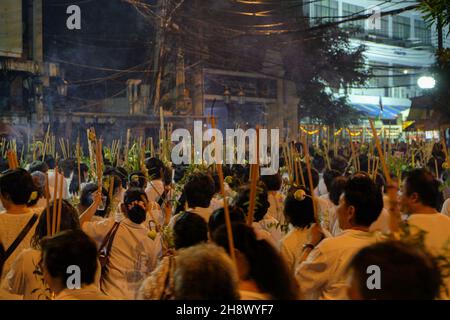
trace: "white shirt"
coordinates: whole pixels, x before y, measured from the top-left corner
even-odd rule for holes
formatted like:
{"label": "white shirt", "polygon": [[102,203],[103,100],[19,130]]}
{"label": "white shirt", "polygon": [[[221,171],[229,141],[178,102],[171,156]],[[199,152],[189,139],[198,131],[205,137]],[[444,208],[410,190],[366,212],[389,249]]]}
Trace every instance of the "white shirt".
{"label": "white shirt", "polygon": [[285,219],[283,211],[284,207],[284,202],[285,198],[283,194],[281,192],[277,191],[271,191],[269,192],[268,193],[268,200],[270,205],[267,212],[269,214],[280,222],[280,224],[285,224]]}
{"label": "white shirt", "polygon": [[149,181],[145,190],[145,192],[149,201],[153,201],[157,202],[164,192],[164,184],[162,180],[151,180],[153,181]]}
{"label": "white shirt", "polygon": [[[53,170],[49,170],[48,173],[48,179],[50,194],[50,199],[53,200],[54,191],[55,185],[55,171]],[[64,176],[63,181],[63,199],[68,199],[69,197],[69,183],[68,185],[67,180]],[[57,180],[58,185],[58,189],[57,192],[59,197],[60,183],[62,174],[58,172],[56,176],[57,176],[58,182]]]}
{"label": "white shirt", "polygon": [[[158,259],[161,253],[161,240],[159,234],[153,241],[148,235],[148,229],[142,224],[136,224],[128,219],[123,219],[113,240],[108,269],[110,269],[101,282],[102,291],[109,296],[119,299],[134,299],[139,288],[142,282],[151,272],[155,267]],[[93,240],[94,238],[99,248],[107,234],[114,225],[115,220],[111,218],[98,221],[84,223],[83,229]]]}
{"label": "white shirt", "polygon": [[41,258],[41,251],[39,250],[29,248],[24,250],[17,256],[4,281],[5,289],[11,292],[9,293],[23,296],[23,300],[51,300],[51,294],[50,289],[44,280],[42,272],[38,266]]}
{"label": "white shirt", "polygon": [[269,233],[273,241],[272,242],[276,244],[277,243],[282,239],[283,235],[283,234],[281,230],[281,226],[278,221],[278,220],[274,218],[274,217],[267,213],[260,221],[253,223],[259,224],[261,227],[263,229]]}
{"label": "white shirt", "polygon": [[283,257],[291,273],[294,274],[296,265],[298,261],[302,254],[302,249],[304,244],[308,243],[308,237],[310,232],[310,228],[299,228],[293,227],[286,236],[282,238],[279,244],[279,248],[281,256]]}
{"label": "white shirt", "polygon": [[295,276],[300,287],[301,295],[303,299],[311,299],[340,300],[347,299],[347,279],[346,270],[348,265],[355,254],[362,248],[372,244],[380,240],[378,234],[371,233],[352,229],[348,229],[343,231],[340,235],[334,238],[327,238],[321,241],[317,247],[311,251],[307,259],[296,268]]}
{"label": "white shirt", "polygon": [[445,201],[443,204],[441,211],[441,213],[449,217],[450,217],[450,198],[446,200]]}

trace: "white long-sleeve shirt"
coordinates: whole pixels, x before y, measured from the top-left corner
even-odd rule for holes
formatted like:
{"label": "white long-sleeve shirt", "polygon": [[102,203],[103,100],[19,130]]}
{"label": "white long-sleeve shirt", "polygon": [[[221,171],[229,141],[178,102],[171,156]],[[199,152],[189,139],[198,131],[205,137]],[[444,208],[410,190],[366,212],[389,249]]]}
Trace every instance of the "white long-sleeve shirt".
{"label": "white long-sleeve shirt", "polygon": [[300,263],[296,269],[295,276],[298,282],[300,289],[302,298],[310,300],[320,299],[329,300],[343,300],[347,299],[347,279],[346,270],[348,265],[353,257],[359,250],[382,239],[377,233],[371,233],[359,230],[347,229],[336,237],[323,239],[316,248],[312,250],[308,257],[304,262]]}

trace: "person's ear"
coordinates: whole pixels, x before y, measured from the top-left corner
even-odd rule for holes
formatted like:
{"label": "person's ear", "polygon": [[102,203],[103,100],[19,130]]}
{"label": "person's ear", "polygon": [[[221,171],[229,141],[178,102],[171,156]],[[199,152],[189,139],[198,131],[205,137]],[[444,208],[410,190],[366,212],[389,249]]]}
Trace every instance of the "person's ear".
{"label": "person's ear", "polygon": [[355,212],[355,207],[352,205],[351,205],[347,207],[347,221],[352,225],[354,225],[355,217],[356,217]]}

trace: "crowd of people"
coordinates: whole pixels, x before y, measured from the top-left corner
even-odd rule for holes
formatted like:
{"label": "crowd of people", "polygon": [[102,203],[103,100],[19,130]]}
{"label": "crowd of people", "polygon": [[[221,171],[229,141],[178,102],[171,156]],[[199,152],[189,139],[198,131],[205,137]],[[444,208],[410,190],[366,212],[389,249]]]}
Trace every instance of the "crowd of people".
{"label": "crowd of people", "polygon": [[[401,215],[399,230],[392,230],[392,199],[388,198],[387,178],[381,167],[374,171],[367,150],[358,145],[358,161],[350,161],[354,155],[342,148],[325,156],[318,149],[310,148],[311,168],[306,165],[303,150],[299,144],[294,144],[301,158],[300,169],[289,172],[286,158],[280,158],[281,169],[275,175],[258,176],[258,182],[250,180],[250,165],[223,165],[225,193],[221,192],[221,179],[215,166],[173,165],[146,154],[145,168],[128,172],[124,166],[113,166],[105,160],[101,187],[91,173],[88,162],[77,165],[76,158],[56,159],[50,155],[22,164],[23,168],[9,169],[5,160],[0,160],[0,298],[35,300],[107,300],[111,299],[140,300],[196,299],[205,300],[388,299],[448,299],[450,295],[449,263],[450,259],[450,202],[445,182],[449,177],[443,165],[446,160],[439,143],[433,148],[432,161],[393,173],[390,177],[397,187],[398,210]],[[55,205],[60,213],[58,232],[49,235],[49,221],[54,221]],[[388,151],[390,156],[402,151],[403,143]],[[55,193],[59,177],[63,183],[62,194]],[[254,209],[249,222],[249,208],[253,201]],[[252,182],[257,188],[252,200]]]}

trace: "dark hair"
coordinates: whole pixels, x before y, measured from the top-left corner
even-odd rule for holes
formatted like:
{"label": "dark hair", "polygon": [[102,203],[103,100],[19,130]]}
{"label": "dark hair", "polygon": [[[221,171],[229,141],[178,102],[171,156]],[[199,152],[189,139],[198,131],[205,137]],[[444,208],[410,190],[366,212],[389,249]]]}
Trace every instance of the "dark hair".
{"label": "dark hair", "polygon": [[[208,223],[208,227],[210,234],[214,234],[212,233],[220,227],[220,226],[225,225],[225,212],[224,208],[219,208],[214,211],[210,217]],[[230,218],[231,222],[240,222],[245,223],[245,215],[241,208],[234,206],[229,206],[229,210]]]}
{"label": "dark hair", "polygon": [[146,209],[145,209],[138,205],[131,205],[135,201],[143,201],[147,202],[148,200],[146,194],[143,189],[135,188],[130,188],[125,192],[124,197],[124,204],[127,217],[133,222],[137,224],[143,223],[146,219]]}
{"label": "dark hair", "polygon": [[317,170],[319,171],[317,172],[322,172],[324,170],[325,166],[325,160],[323,156],[319,155],[315,155],[312,162],[313,167]]}
{"label": "dark hair", "polygon": [[[313,168],[311,168],[311,172],[313,187],[315,189],[318,185],[319,183],[319,174],[317,170]],[[306,186],[304,187],[309,190],[310,188],[309,182],[308,171],[306,165],[307,164],[302,164],[302,171]],[[314,190],[312,190],[309,192],[313,193]],[[299,181],[301,181],[300,178]]]}
{"label": "dark hair", "polygon": [[186,248],[204,242],[208,241],[207,229],[207,225],[205,221],[202,217],[195,213],[189,212],[184,212],[179,215],[176,221],[173,228],[174,244],[176,249]]}
{"label": "dark hair", "polygon": [[207,208],[210,204],[210,202],[215,192],[214,181],[209,174],[199,172],[191,175],[188,180],[184,186],[184,191],[186,196],[186,200],[190,208],[199,207]]}
{"label": "dark hair", "polygon": [[108,192],[110,192],[109,191],[111,180],[113,181],[113,194],[116,194],[119,190],[119,189],[122,185],[121,177],[114,171],[113,171],[108,174],[103,176],[103,185]]}
{"label": "dark hair", "polygon": [[[77,163],[76,168],[73,172],[74,173],[69,186],[69,191],[72,195],[78,192],[80,188],[79,183],[78,165]],[[83,163],[80,163],[80,167],[81,183],[82,183],[86,182],[85,178],[85,174],[89,169],[87,165]]]}
{"label": "dark hair", "polygon": [[144,174],[140,171],[135,171],[131,173],[130,174],[128,178],[129,184],[130,187],[137,188],[145,189],[147,181],[147,180]]}
{"label": "dark hair", "polygon": [[[93,193],[95,193],[98,189],[98,185],[95,183],[87,183],[83,188],[81,191],[80,198],[80,203],[83,207],[87,208],[92,205],[93,201],[94,201],[93,197]],[[103,210],[97,210],[95,214],[97,216],[103,217],[107,214],[107,209],[111,200],[109,197],[108,191],[104,188],[102,188],[102,195],[106,197],[105,209]]]}
{"label": "dark hair", "polygon": [[[60,227],[60,231],[69,230],[76,230],[81,229],[77,210],[66,200],[62,200]],[[35,232],[31,240],[31,246],[36,249],[40,249],[40,243],[43,238],[48,235],[47,232],[47,211],[48,210],[44,209],[41,214],[39,218],[38,223],[36,227]],[[53,208],[55,204],[54,202],[49,203],[50,221],[53,221]]]}
{"label": "dark hair", "polygon": [[269,192],[270,191],[279,191],[282,185],[282,179],[280,174],[278,173],[277,173],[273,175],[265,175],[261,176],[261,180],[266,186]]}
{"label": "dark hair", "polygon": [[160,159],[156,158],[147,158],[145,161],[145,165],[148,171],[148,176],[149,174],[150,179],[160,179],[163,177],[165,166],[164,168],[164,164]]}
{"label": "dark hair", "polygon": [[[255,281],[260,289],[265,293],[270,294],[272,299],[288,300],[297,298],[296,286],[294,285],[295,281],[290,274],[284,261],[274,247],[265,240],[257,240],[254,229],[242,223],[232,223],[234,245],[236,249],[240,251],[246,258],[249,264],[249,278]],[[228,251],[229,246],[226,226],[223,225],[216,230],[213,235],[213,241]]]}
{"label": "dark hair", "polygon": [[69,159],[64,159],[60,161],[60,167],[64,176],[64,177],[69,178],[71,175],[75,167],[75,159],[71,158],[67,158]]}
{"label": "dark hair", "polygon": [[180,182],[183,178],[186,171],[187,167],[186,165],[176,165],[175,168],[174,178],[174,182],[176,183]]}
{"label": "dark hair", "polygon": [[[255,204],[254,217],[254,221],[258,222],[263,219],[266,214],[270,204],[268,200],[268,195],[266,186],[260,181],[257,186],[257,200]],[[246,215],[248,213],[250,198],[250,186],[247,185],[240,188],[236,197],[234,200],[233,205],[241,208]]]}
{"label": "dark hair", "polygon": [[28,205],[31,206],[35,205],[39,200],[40,198],[45,196],[45,192],[46,176],[43,172],[39,171],[34,171],[36,172],[31,173],[32,179],[36,189],[38,193],[38,197],[35,198],[35,199],[28,202]]}
{"label": "dark hair", "polygon": [[[287,220],[295,227],[302,228],[306,228],[310,226],[315,222],[314,211],[314,206],[313,201],[311,197],[308,193],[306,189],[302,188],[291,188],[284,202],[284,214]],[[297,200],[295,196],[295,192],[299,190],[303,190],[308,195],[302,200]]]}
{"label": "dark hair", "polygon": [[369,177],[364,175],[355,175],[348,180],[344,188],[344,198],[347,205],[352,205],[355,209],[355,223],[358,225],[368,227],[377,220],[383,208],[383,200],[381,191]]}
{"label": "dark hair", "polygon": [[19,168],[11,170],[7,170],[4,175],[0,177],[0,192],[2,196],[8,199],[17,205],[23,205],[25,204],[30,205],[30,197],[33,191],[38,191],[36,187],[30,174],[26,170]]}
{"label": "dark hair", "polygon": [[172,171],[173,169],[171,167],[165,166],[163,172],[163,179],[164,185],[170,185],[172,182]]}
{"label": "dark hair", "polygon": [[341,156],[336,156],[332,158],[330,165],[331,169],[337,170],[340,174],[344,174],[347,166],[347,161]]}
{"label": "dark hair", "polygon": [[332,181],[333,183],[333,180],[341,175],[339,172],[339,171],[332,169],[326,169],[323,175],[324,182],[328,192],[330,192]]}
{"label": "dark hair", "polygon": [[348,178],[344,176],[339,176],[334,179],[329,190],[329,198],[333,204],[337,206],[339,204],[339,200],[341,195],[344,191],[344,189],[347,183]]}
{"label": "dark hair", "polygon": [[44,156],[44,161],[47,165],[50,170],[51,170],[55,169],[56,162],[53,156],[48,154]]}
{"label": "dark hair", "polygon": [[117,167],[115,168],[116,172],[121,179],[123,188],[127,188],[128,175],[128,171],[125,168],[121,167]]}
{"label": "dark hair", "polygon": [[[359,281],[359,291],[363,299],[402,300],[431,300],[437,298],[440,292],[441,276],[439,268],[436,262],[431,256],[417,248],[400,241],[388,241],[377,243],[362,249],[354,256],[349,266],[353,270],[355,275]],[[377,265],[381,270],[381,290],[370,290],[366,284],[368,276],[367,268],[372,265]]]}
{"label": "dark hair", "polygon": [[61,279],[65,285],[71,274],[67,272],[69,266],[78,266],[81,270],[80,275],[82,284],[90,284],[94,283],[97,269],[97,247],[94,241],[89,238],[82,230],[66,230],[52,237],[42,239],[41,243],[42,251],[43,261],[51,277]]}
{"label": "dark hair", "polygon": [[46,163],[41,161],[33,161],[30,165],[28,171],[31,175],[34,172],[39,171],[45,173],[47,172],[49,168],[48,167]]}
{"label": "dark hair", "polygon": [[430,207],[440,210],[437,206],[440,192],[439,189],[439,183],[434,177],[428,170],[422,168],[418,168],[407,172],[405,180],[405,187],[406,195],[409,196],[414,193],[418,194],[419,201],[424,205]]}

